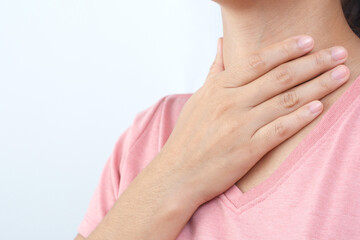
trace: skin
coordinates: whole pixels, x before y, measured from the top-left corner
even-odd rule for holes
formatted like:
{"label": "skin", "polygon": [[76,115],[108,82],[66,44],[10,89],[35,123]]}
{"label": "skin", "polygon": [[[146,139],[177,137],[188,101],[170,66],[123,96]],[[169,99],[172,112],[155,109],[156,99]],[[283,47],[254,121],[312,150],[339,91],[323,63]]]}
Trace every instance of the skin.
{"label": "skin", "polygon": [[[351,84],[360,73],[358,69],[360,40],[351,30],[343,16],[339,0],[304,0],[300,1],[288,0],[267,1],[261,0],[218,0],[222,10],[224,29],[224,40],[220,39],[220,47],[205,83],[187,102],[170,137],[160,152],[151,162],[130,184],[88,239],[175,239],[188,220],[200,205],[220,194],[235,183],[244,193],[269,177],[309,131],[314,127],[321,117]],[[291,37],[305,34],[312,36],[315,44],[304,50],[297,48],[296,39]],[[343,66],[347,74],[341,84],[331,80],[331,71],[339,65]],[[336,61],[331,59],[332,46],[344,46],[347,50],[343,59]],[[320,113],[310,115],[306,104],[317,99],[322,101]],[[74,239],[85,239],[79,235]],[[183,145],[189,146],[184,152]],[[294,94],[282,94],[286,91]]]}
{"label": "skin", "polygon": [[350,28],[344,16],[341,6],[341,1],[335,0],[304,0],[298,1],[290,0],[278,0],[274,1],[268,0],[216,0],[217,4],[221,4],[224,34],[224,61],[225,69],[231,66],[244,56],[263,47],[296,34],[308,34],[313,37],[315,41],[315,45],[311,53],[336,45],[344,46],[350,54],[345,64],[350,70],[351,75],[349,81],[335,91],[320,99],[324,106],[324,109],[320,116],[297,133],[272,150],[266,155],[244,176],[239,180],[236,184],[242,192],[246,192],[267,179],[271,175],[275,172],[281,164],[302,140],[314,127],[332,105],[349,87],[360,73],[360,39]]}

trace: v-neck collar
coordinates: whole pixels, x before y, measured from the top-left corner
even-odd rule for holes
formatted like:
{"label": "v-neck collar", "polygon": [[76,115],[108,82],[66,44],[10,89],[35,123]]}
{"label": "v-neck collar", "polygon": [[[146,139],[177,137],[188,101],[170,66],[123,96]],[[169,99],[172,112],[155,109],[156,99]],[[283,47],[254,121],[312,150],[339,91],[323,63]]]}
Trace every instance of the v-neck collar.
{"label": "v-neck collar", "polygon": [[360,94],[360,74],[350,86],[333,104],[314,127],[303,139],[289,155],[275,172],[268,178],[248,191],[244,193],[234,184],[227,190],[218,197],[225,203],[225,205],[239,214],[248,209],[254,206],[259,202],[265,200],[268,196],[276,191],[281,183],[285,181],[291,173],[293,168],[306,153],[312,151],[315,145],[325,134],[343,114]]}

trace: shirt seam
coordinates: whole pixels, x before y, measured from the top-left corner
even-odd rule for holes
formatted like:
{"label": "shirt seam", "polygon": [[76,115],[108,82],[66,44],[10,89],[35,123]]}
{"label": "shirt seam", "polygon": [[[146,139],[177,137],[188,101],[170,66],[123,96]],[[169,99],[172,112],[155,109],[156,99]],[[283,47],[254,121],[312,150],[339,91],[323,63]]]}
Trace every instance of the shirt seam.
{"label": "shirt seam", "polygon": [[[267,191],[264,192],[255,199],[254,199],[243,206],[243,209],[238,208],[234,209],[232,205],[229,209],[239,215],[248,210],[254,207],[264,201],[275,192],[276,192],[281,185],[295,172],[302,167],[305,161],[301,161],[306,154],[317,145],[324,141],[324,137],[330,134],[331,131],[334,127],[341,117],[339,116],[333,123],[327,131],[309,148],[307,150],[304,154],[292,167],[283,177],[279,179],[278,184]],[[350,111],[352,105],[353,105],[360,100],[355,101],[351,102],[348,106],[346,110],[345,109],[344,114]],[[233,202],[228,198],[227,198],[224,193],[224,197],[231,202]],[[221,200],[224,204],[225,199],[221,199]],[[229,208],[227,204],[225,205]],[[255,202],[252,204],[250,203]]]}
{"label": "shirt seam", "polygon": [[164,102],[167,99],[168,95],[165,95],[160,101],[158,105],[149,118],[149,120],[145,123],[143,128],[142,128],[140,132],[136,138],[125,153],[124,158],[126,159],[127,157],[133,149],[136,144],[143,135],[145,131],[148,127],[153,119],[155,115],[158,111],[159,108],[163,108]]}

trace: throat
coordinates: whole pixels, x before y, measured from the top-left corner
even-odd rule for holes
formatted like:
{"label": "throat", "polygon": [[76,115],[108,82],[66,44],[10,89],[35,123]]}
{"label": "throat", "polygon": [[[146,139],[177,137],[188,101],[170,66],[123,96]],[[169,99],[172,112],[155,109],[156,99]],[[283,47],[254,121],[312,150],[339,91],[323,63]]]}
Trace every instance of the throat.
{"label": "throat", "polygon": [[323,104],[324,107],[322,113],[311,122],[296,133],[290,137],[274,148],[266,154],[243,176],[234,184],[244,193],[249,191],[265,181],[278,170],[279,167],[286,161],[288,157],[304,139],[317,125],[332,106],[345,92],[351,86],[358,76],[359,75],[352,75],[352,77],[343,85],[335,91],[320,99],[319,99]]}

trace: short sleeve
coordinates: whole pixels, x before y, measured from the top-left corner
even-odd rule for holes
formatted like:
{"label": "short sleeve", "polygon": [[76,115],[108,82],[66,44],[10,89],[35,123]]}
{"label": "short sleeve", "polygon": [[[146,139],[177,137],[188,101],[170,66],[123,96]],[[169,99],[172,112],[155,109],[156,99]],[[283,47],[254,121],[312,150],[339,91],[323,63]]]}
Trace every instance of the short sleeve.
{"label": "short sleeve", "polygon": [[105,216],[115,203],[118,197],[120,181],[121,181],[120,166],[121,162],[125,160],[128,151],[139,138],[148,126],[150,121],[161,111],[161,107],[166,97],[165,96],[149,107],[136,115],[132,123],[120,136],[116,142],[112,152],[106,162],[101,174],[99,182],[91,199],[86,213],[78,228],[78,232],[84,237],[87,238]]}

